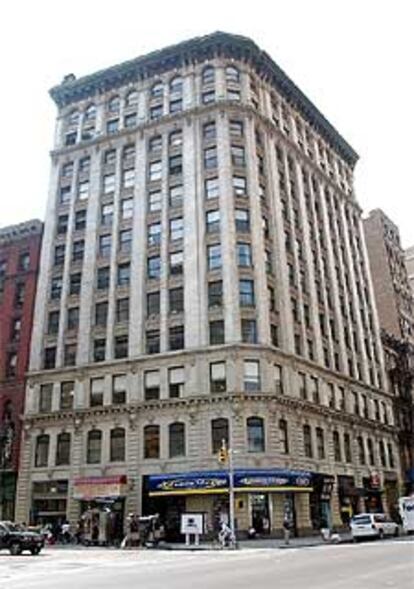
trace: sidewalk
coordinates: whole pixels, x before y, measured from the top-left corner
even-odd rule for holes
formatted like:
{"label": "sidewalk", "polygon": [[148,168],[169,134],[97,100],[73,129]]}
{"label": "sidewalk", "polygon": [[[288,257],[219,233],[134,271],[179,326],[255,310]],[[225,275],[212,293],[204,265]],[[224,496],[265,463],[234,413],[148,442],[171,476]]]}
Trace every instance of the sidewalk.
{"label": "sidewalk", "polygon": [[[285,544],[284,539],[270,538],[259,538],[252,540],[240,540],[238,543],[238,549],[282,549],[299,548],[312,547],[330,544],[331,542],[323,541],[321,537],[318,535],[309,537],[297,538],[291,538],[289,544]],[[221,546],[217,543],[206,543],[202,542],[199,546],[192,545],[188,546],[182,543],[172,544],[164,543],[159,545],[157,549],[174,550],[201,551],[216,550],[222,550]],[[340,540],[332,544],[340,544],[352,542],[351,534],[348,532],[340,535]]]}

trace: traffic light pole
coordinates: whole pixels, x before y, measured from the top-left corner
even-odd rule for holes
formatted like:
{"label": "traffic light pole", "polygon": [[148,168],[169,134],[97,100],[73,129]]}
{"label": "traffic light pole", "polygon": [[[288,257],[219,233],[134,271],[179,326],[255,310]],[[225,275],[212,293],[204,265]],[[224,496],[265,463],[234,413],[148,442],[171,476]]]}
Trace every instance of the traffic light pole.
{"label": "traffic light pole", "polygon": [[236,546],[235,523],[234,485],[233,455],[233,451],[231,447],[228,450],[229,478],[229,525],[231,532],[232,537],[231,542],[234,549]]}

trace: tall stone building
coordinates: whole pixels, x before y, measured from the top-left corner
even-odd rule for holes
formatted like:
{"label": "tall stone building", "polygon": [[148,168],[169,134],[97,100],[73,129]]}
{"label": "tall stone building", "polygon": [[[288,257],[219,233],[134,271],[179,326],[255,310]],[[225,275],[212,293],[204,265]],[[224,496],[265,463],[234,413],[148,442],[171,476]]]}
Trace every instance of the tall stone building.
{"label": "tall stone building", "polygon": [[408,278],[410,285],[412,294],[414,300],[414,246],[408,248],[405,253],[405,260],[408,274]]}
{"label": "tall stone building", "polygon": [[382,334],[389,385],[394,400],[395,422],[398,430],[403,483],[402,493],[414,493],[414,302],[407,269],[405,253],[401,246],[398,227],[379,209],[375,209],[364,222],[366,240],[373,280],[374,291]]}
{"label": "tall stone building", "polygon": [[13,520],[14,513],[21,431],[21,418],[24,408],[25,386],[25,374],[28,367],[33,314],[43,225],[39,220],[33,220],[0,229],[0,519]]}
{"label": "tall stone building", "polygon": [[217,455],[223,440],[234,449],[237,527],[242,533],[253,524],[259,531],[280,534],[284,517],[289,517],[297,534],[319,528],[323,522],[338,525],[354,510],[383,509],[395,502],[399,465],[393,426],[392,398],[386,388],[384,363],[360,212],[353,190],[354,151],[270,57],[247,38],[217,33],[173,46],[77,80],[72,74],[51,91],[58,111],[25,414],[25,434],[18,497],[20,520],[45,521],[66,517],[74,523],[83,513],[87,524],[109,518],[117,531],[126,512],[160,513],[170,537],[175,536],[181,511],[203,511],[210,532],[228,510],[227,464],[218,464]]}

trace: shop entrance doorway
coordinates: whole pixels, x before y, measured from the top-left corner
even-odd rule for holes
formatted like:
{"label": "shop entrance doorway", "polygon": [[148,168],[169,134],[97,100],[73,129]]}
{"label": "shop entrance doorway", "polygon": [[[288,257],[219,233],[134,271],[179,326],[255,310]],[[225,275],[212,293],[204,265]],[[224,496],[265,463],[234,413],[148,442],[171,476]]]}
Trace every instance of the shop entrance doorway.
{"label": "shop entrance doorway", "polygon": [[270,521],[269,498],[268,494],[254,493],[250,495],[251,513],[251,525],[259,535],[265,535],[270,533]]}

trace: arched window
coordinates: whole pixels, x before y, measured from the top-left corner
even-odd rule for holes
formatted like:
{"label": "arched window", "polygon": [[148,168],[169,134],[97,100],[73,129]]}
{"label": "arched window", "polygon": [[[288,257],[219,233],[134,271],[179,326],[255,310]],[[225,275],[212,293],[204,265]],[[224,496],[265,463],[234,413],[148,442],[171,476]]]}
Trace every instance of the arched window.
{"label": "arched window", "polygon": [[151,98],[163,97],[164,87],[162,82],[157,82],[152,86],[151,91]]}
{"label": "arched window", "polygon": [[97,464],[101,462],[101,454],[102,436],[102,432],[99,430],[92,430],[88,432],[87,445],[87,464]]}
{"label": "arched window", "polygon": [[264,420],[259,417],[249,417],[247,420],[247,432],[248,452],[265,452],[265,443]]}
{"label": "arched window", "polygon": [[229,442],[229,423],[228,419],[224,418],[218,418],[211,421],[211,429],[212,451],[214,453],[218,453],[224,441],[228,448]]}
{"label": "arched window", "polygon": [[70,126],[75,126],[78,124],[79,120],[79,113],[77,109],[73,109],[67,116],[67,125]]}
{"label": "arched window", "polygon": [[304,453],[306,457],[312,458],[313,456],[313,449],[312,442],[311,429],[309,425],[305,425],[304,424],[303,429],[304,452]]}
{"label": "arched window", "polygon": [[116,428],[111,430],[110,435],[110,462],[125,461],[125,428]]}
{"label": "arched window", "polygon": [[134,90],[130,92],[129,92],[126,97],[125,100],[125,105],[126,107],[130,107],[137,106],[138,102],[138,92]]}
{"label": "arched window", "polygon": [[114,96],[109,99],[107,107],[109,112],[114,113],[118,113],[120,109],[120,98],[117,94],[116,96]]}
{"label": "arched window", "polygon": [[169,456],[170,458],[182,456],[185,456],[185,423],[176,422],[169,425]]}
{"label": "arched window", "polygon": [[379,443],[379,452],[381,464],[382,467],[386,467],[386,454],[385,445],[383,440],[380,440]]}
{"label": "arched window", "polygon": [[365,455],[365,451],[364,442],[362,436],[357,437],[358,450],[359,462],[361,465],[365,465],[366,461]]}
{"label": "arched window", "polygon": [[369,460],[369,464],[372,466],[376,465],[375,464],[374,449],[373,442],[371,438],[368,438],[367,441],[368,454]]}
{"label": "arched window", "polygon": [[160,429],[158,425],[149,425],[144,427],[144,458],[159,458],[160,450]]}
{"label": "arched window", "polygon": [[87,122],[92,121],[95,119],[96,115],[96,107],[94,104],[90,104],[86,109],[84,115],[84,121]]}
{"label": "arched window", "polygon": [[341,454],[341,450],[339,433],[336,431],[334,431],[333,434],[334,457],[334,458],[336,462],[341,462],[342,459]]}
{"label": "arched window", "polygon": [[280,419],[279,424],[280,437],[281,445],[282,452],[285,454],[289,454],[289,447],[288,426],[287,421],[284,419]]}
{"label": "arched window", "polygon": [[42,434],[37,437],[36,441],[35,456],[35,467],[44,467],[48,465],[49,445],[49,439],[50,441],[49,435]]}
{"label": "arched window", "polygon": [[202,83],[203,85],[214,84],[215,80],[215,70],[213,66],[207,66],[203,69],[202,74]]}
{"label": "arched window", "polygon": [[66,432],[61,432],[57,437],[56,453],[56,457],[55,462],[56,466],[63,465],[69,465],[70,463],[71,436],[71,434]]}
{"label": "arched window", "polygon": [[225,70],[226,82],[229,83],[229,82],[238,83],[240,82],[240,75],[239,71],[236,67],[232,66],[227,66]]}
{"label": "arched window", "polygon": [[171,80],[169,86],[170,90],[170,94],[181,94],[182,92],[183,86],[183,82],[181,77],[177,76]]}

